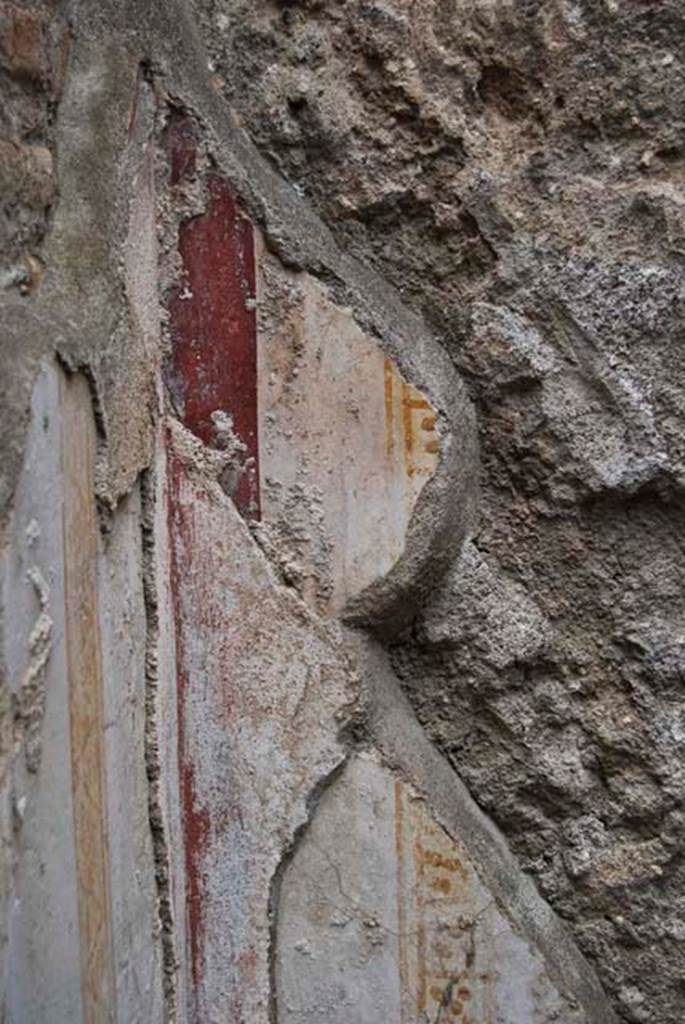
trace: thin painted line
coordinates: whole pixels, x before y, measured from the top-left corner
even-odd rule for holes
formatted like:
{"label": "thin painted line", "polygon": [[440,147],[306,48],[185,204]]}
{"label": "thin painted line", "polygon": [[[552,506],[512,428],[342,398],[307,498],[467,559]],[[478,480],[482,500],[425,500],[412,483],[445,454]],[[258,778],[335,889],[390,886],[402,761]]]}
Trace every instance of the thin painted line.
{"label": "thin painted line", "polygon": [[394,371],[391,360],[386,356],[384,359],[384,386],[385,408],[386,452],[389,462],[394,458],[395,437],[395,426],[393,384]]}
{"label": "thin painted line", "polygon": [[104,1024],[116,1020],[106,795],[104,736],[104,704],[97,582],[98,529],[94,492],[94,472],[96,437],[90,390],[84,377],[77,375],[68,379],[63,376],[60,388],[63,412],[62,457],[64,480],[63,522],[65,571],[65,614],[69,699],[71,773],[79,930],[83,1024]]}

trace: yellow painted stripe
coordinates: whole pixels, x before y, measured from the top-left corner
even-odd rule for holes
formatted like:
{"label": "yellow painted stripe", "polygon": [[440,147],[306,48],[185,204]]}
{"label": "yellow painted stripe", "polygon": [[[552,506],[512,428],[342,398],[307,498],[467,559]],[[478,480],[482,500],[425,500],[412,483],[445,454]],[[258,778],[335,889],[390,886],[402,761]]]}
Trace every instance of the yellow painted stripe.
{"label": "yellow painted stripe", "polygon": [[393,386],[394,369],[391,360],[386,356],[384,359],[384,390],[385,412],[386,448],[386,455],[391,463],[394,455],[395,427]]}
{"label": "yellow painted stripe", "polygon": [[79,928],[83,1024],[107,1024],[115,1020],[115,997],[112,944],[109,857],[107,831],[102,664],[99,631],[97,577],[98,527],[94,496],[94,475],[96,451],[96,433],[89,387],[81,374],[62,378],[62,452],[64,483],[65,618],[68,671],[72,786]]}

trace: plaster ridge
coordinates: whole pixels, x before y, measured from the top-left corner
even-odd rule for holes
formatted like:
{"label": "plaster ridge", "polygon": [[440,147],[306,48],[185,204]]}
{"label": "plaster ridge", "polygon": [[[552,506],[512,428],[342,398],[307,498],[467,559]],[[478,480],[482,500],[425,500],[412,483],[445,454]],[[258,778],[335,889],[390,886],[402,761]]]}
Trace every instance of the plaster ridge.
{"label": "plaster ridge", "polygon": [[158,694],[159,679],[158,672],[159,612],[156,578],[156,551],[154,525],[156,499],[155,495],[154,468],[141,473],[141,508],[142,573],[146,620],[145,661],[145,764],[148,783],[148,813],[151,833],[157,893],[157,905],[162,952],[163,984],[165,1007],[165,1024],[173,1024],[177,1019],[178,1002],[177,981],[179,959],[176,947],[176,938],[171,887],[171,863],[163,801]]}

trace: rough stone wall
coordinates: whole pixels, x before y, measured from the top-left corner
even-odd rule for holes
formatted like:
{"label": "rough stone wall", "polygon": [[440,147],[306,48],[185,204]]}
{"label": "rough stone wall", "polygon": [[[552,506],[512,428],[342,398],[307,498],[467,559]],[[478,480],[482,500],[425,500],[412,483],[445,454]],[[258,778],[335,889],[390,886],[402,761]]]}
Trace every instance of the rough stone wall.
{"label": "rough stone wall", "polygon": [[505,830],[524,867],[572,928],[628,1021],[677,1021],[684,1015],[683,724],[685,518],[683,514],[683,126],[685,19],[681,3],[604,0],[513,2],[486,0],[374,0],[253,4],[197,0],[218,86],[252,137],[300,192],[311,200],[341,243],[379,269],[428,320],[468,384],[478,412],[482,459],[480,513],[469,543],[392,654],[420,721],[466,780],[474,796]]}
{"label": "rough stone wall", "polygon": [[680,192],[683,15],[670,3],[318,2],[93,3],[0,5],[2,240],[2,746],[2,1000],[7,1021],[326,1022],[468,1024],[606,1024],[614,1018],[672,1024],[683,1017],[683,583]]}
{"label": "rough stone wall", "polygon": [[30,8],[4,3],[0,18],[0,70],[3,98],[0,128],[2,139],[2,219],[1,234],[3,287],[14,285],[27,290],[38,285],[41,269],[38,256],[55,190],[53,142],[53,117],[62,86],[68,50],[68,37],[65,24],[44,5]]}

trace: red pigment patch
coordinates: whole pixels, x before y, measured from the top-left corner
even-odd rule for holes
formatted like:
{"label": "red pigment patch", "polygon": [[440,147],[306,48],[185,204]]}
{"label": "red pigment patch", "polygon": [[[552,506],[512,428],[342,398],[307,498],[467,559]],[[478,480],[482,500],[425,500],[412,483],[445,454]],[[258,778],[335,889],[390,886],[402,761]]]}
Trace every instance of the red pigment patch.
{"label": "red pigment patch", "polygon": [[211,822],[209,810],[199,803],[186,730],[186,707],[190,686],[185,655],[180,588],[181,575],[188,571],[188,552],[192,550],[192,527],[181,497],[182,478],[185,471],[182,461],[173,453],[172,446],[167,443],[168,459],[168,473],[167,512],[170,542],[170,579],[176,651],[177,703],[180,793],[183,828],[186,906],[192,980],[196,1020],[198,992],[202,975],[204,916],[203,861],[209,845]]}
{"label": "red pigment patch", "polygon": [[180,774],[185,850],[186,913],[188,922],[190,945],[191,975],[196,996],[200,982],[202,971],[203,930],[204,918],[204,897],[201,864],[204,851],[209,846],[210,834],[210,817],[208,809],[199,806],[194,781],[194,768],[186,761],[181,763]]}
{"label": "red pigment patch", "polygon": [[[172,353],[166,379],[185,425],[208,446],[217,447],[217,432],[213,414],[224,413],[231,417],[233,433],[245,447],[241,470],[231,496],[245,518],[260,519],[258,456],[257,365],[254,234],[252,224],[237,207],[227,183],[215,175],[207,181],[207,207],[205,212],[182,223],[179,233],[179,250],[183,265],[182,281],[172,291],[169,301]],[[172,185],[195,173],[196,155],[192,125],[181,119],[168,137]]]}

